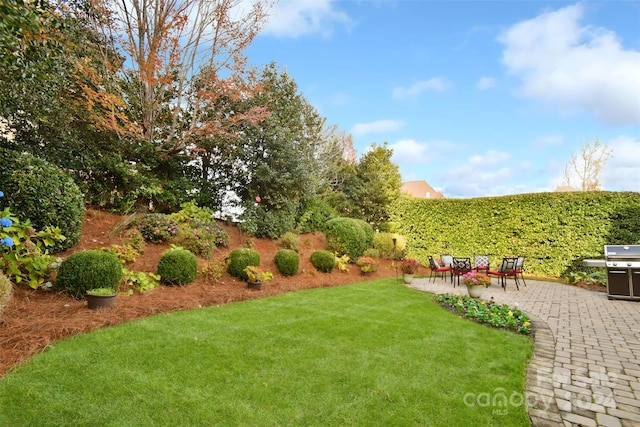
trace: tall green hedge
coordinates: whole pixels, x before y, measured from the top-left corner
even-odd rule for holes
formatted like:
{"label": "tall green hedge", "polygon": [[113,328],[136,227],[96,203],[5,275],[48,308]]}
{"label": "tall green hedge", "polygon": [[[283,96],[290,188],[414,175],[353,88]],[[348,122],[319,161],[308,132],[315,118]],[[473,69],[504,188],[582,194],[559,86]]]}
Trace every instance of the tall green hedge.
{"label": "tall green hedge", "polygon": [[452,254],[456,256],[469,256],[473,257],[474,253],[492,255],[492,267],[504,256],[522,255],[526,257],[525,270],[529,274],[552,276],[561,276],[579,267],[583,259],[604,257],[603,246],[607,244],[640,244],[640,192],[572,192],[567,193],[538,193],[470,199],[421,199],[401,200],[394,207],[391,219],[394,230],[407,237],[407,255],[426,263],[428,255]]}

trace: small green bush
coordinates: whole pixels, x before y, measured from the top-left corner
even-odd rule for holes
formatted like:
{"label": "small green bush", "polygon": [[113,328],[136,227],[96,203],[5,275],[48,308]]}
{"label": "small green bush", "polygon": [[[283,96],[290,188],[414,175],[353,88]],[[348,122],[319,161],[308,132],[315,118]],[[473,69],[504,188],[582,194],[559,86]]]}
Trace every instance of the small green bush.
{"label": "small green bush", "polygon": [[300,235],[293,232],[286,232],[283,236],[279,238],[277,243],[280,248],[285,249],[290,249],[299,252],[301,248],[301,242]]}
{"label": "small green bush", "polygon": [[133,221],[132,223],[140,232],[146,242],[164,242],[169,240],[176,236],[178,229],[178,224],[168,216],[163,214],[154,213],[152,214],[145,214]]}
{"label": "small green bush", "polygon": [[125,239],[127,244],[128,244],[139,253],[142,254],[144,251],[144,245],[145,241],[143,236],[141,232],[136,228],[129,228],[124,234]]}
{"label": "small green bush", "polygon": [[12,293],[12,284],[10,280],[0,271],[0,315],[1,315],[5,307],[9,301],[11,297]]}
{"label": "small green bush", "polygon": [[52,252],[59,252],[75,246],[79,240],[85,211],[84,201],[82,193],[71,177],[58,167],[44,160],[25,153],[17,153],[10,150],[0,149],[0,178],[5,196],[0,199],[0,210],[8,206],[16,214],[21,221],[30,220],[32,226],[38,230],[44,230],[48,226],[59,228],[60,232],[67,239],[55,242],[52,248]]}
{"label": "small green bush", "polygon": [[316,250],[311,254],[310,260],[313,266],[319,271],[327,273],[331,272],[335,266],[335,256],[332,252],[324,250]]}
{"label": "small green bush", "polygon": [[363,252],[363,256],[366,257],[368,257],[378,259],[380,258],[380,252],[378,249],[372,248],[368,248]]}
{"label": "small green bush", "polygon": [[246,281],[247,279],[245,268],[249,266],[260,266],[260,256],[258,252],[249,248],[238,248],[231,251],[227,267],[227,272],[232,276],[240,279]]}
{"label": "small green bush", "polygon": [[[407,243],[407,239],[403,236],[395,233],[374,233],[373,247],[379,251],[381,259],[394,259],[398,260],[403,258]],[[396,238],[396,244],[394,249],[393,239]]]}
{"label": "small green bush", "polygon": [[55,289],[67,292],[76,298],[82,298],[87,290],[95,288],[108,288],[117,289],[122,277],[122,265],[117,256],[108,252],[97,250],[90,250],[73,253],[61,263],[54,284]]}
{"label": "small green bush", "polygon": [[348,254],[352,260],[358,259],[366,249],[373,246],[373,230],[369,224],[362,220],[352,218],[338,217],[327,222],[325,229],[325,234],[327,238],[327,244],[330,250],[334,251],[339,255]]}
{"label": "small green bush", "polygon": [[195,280],[198,270],[198,265],[196,256],[191,252],[185,249],[171,249],[163,254],[157,267],[157,272],[160,277],[160,283],[172,285],[182,285],[190,283]]}
{"label": "small green bush", "polygon": [[274,258],[274,262],[278,270],[282,275],[287,276],[291,276],[297,274],[299,266],[299,255],[295,250],[291,249],[280,249],[276,254]]}

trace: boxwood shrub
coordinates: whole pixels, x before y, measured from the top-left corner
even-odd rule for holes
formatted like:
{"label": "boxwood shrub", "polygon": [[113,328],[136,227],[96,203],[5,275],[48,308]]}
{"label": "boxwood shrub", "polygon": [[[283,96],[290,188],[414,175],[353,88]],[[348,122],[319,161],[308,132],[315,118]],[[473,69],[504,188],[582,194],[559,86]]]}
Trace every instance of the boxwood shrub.
{"label": "boxwood shrub", "polygon": [[261,260],[258,252],[249,248],[238,248],[230,251],[227,268],[227,272],[232,276],[245,281],[247,280],[247,276],[244,270],[248,266],[259,266]]}
{"label": "boxwood shrub", "polygon": [[182,285],[190,283],[194,281],[197,275],[198,265],[196,256],[190,251],[183,249],[172,249],[163,254],[157,266],[157,272],[160,277],[161,283],[171,285]]}
{"label": "boxwood shrub", "polygon": [[85,210],[83,195],[71,177],[58,167],[44,160],[27,153],[20,153],[0,148],[0,179],[4,196],[0,201],[0,210],[7,207],[23,221],[29,219],[34,228],[41,230],[48,226],[58,227],[66,239],[55,243],[52,248],[52,252],[58,252],[75,246],[79,241]]}
{"label": "boxwood shrub", "polygon": [[297,274],[299,266],[299,257],[298,253],[294,250],[290,249],[280,249],[276,254],[274,258],[274,262],[279,272],[284,276],[292,276]]}
{"label": "boxwood shrub", "polygon": [[373,246],[373,230],[371,226],[363,220],[343,217],[338,217],[330,220],[326,223],[325,230],[328,248],[340,255],[347,254],[353,260],[357,259],[364,253],[365,249],[369,248]]}
{"label": "boxwood shrub", "polygon": [[313,266],[319,271],[327,273],[331,272],[335,266],[335,256],[332,252],[325,250],[315,250],[311,255],[310,260]]}
{"label": "boxwood shrub", "polygon": [[87,290],[97,288],[108,288],[117,289],[122,279],[122,265],[118,257],[111,253],[98,250],[88,250],[75,253],[64,259],[60,265],[56,278],[53,284],[54,288],[68,293],[77,298],[83,298]]}

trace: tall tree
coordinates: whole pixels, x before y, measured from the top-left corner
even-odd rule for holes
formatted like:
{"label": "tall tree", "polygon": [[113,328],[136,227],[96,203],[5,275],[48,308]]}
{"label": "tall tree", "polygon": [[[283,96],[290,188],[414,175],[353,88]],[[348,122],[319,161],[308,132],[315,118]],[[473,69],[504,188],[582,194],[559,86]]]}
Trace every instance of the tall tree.
{"label": "tall tree", "polygon": [[577,178],[579,188],[583,191],[595,191],[601,189],[599,177],[603,167],[610,158],[612,153],[607,144],[603,145],[596,139],[593,144],[587,143],[581,146],[579,154],[572,153],[571,159],[565,166],[563,174],[563,184],[571,189],[575,178]]}
{"label": "tall tree", "polygon": [[381,231],[388,231],[388,225],[390,210],[393,203],[400,196],[401,178],[398,166],[391,161],[393,150],[388,147],[386,141],[383,146],[379,146],[374,143],[362,157],[356,167],[356,173],[357,179],[353,180],[351,186],[347,192],[355,202],[358,210],[354,216],[359,216],[368,222],[375,228]]}
{"label": "tall tree", "polygon": [[[177,153],[185,148],[183,131],[206,128],[209,133],[215,133],[217,128],[212,121],[206,124],[206,117],[211,113],[202,108],[203,101],[224,76],[231,82],[238,81],[233,77],[244,72],[246,60],[243,53],[260,29],[266,17],[270,2],[266,0],[253,0],[248,9],[243,9],[248,3],[241,0],[121,0],[109,2],[105,0],[105,9],[111,6],[114,28],[101,26],[104,32],[115,30],[122,35],[122,45],[131,66],[133,80],[137,85],[136,102],[140,109],[139,122],[139,133],[145,140],[155,143],[161,151],[171,154]],[[189,125],[183,124],[185,110],[189,111]],[[164,122],[160,120],[163,110],[169,113]],[[197,80],[201,86],[198,91],[192,85]]]}

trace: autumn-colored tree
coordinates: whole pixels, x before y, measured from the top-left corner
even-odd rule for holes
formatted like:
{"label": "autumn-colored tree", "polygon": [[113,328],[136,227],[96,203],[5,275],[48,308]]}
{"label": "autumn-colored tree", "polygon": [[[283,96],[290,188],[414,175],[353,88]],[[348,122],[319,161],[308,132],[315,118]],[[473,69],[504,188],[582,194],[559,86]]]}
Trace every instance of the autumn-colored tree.
{"label": "autumn-colored tree", "polygon": [[[139,134],[146,140],[154,143],[162,151],[168,154],[178,153],[186,147],[184,135],[197,129],[214,136],[218,129],[219,117],[206,121],[211,116],[210,105],[204,100],[213,95],[218,96],[221,80],[230,87],[238,82],[237,75],[241,75],[245,68],[246,58],[242,54],[261,28],[271,3],[267,0],[254,0],[247,9],[248,3],[241,0],[121,0],[113,1],[103,0],[103,9],[112,11],[113,26],[100,26],[105,33],[115,30],[122,38],[122,45],[127,57],[126,66],[130,66],[132,72],[128,74],[136,84],[137,105],[140,109],[139,118]],[[168,116],[162,118],[162,112],[169,110]],[[238,120],[232,115],[224,118]],[[193,86],[194,81],[200,84],[197,88]]]}
{"label": "autumn-colored tree", "polygon": [[[582,191],[595,191],[601,189],[599,177],[603,167],[610,158],[612,153],[607,144],[603,145],[596,139],[594,143],[586,143],[581,146],[579,154],[572,153],[571,159],[565,166],[563,174],[563,185],[570,188],[578,188]],[[572,186],[574,176],[578,181],[578,187]]]}

